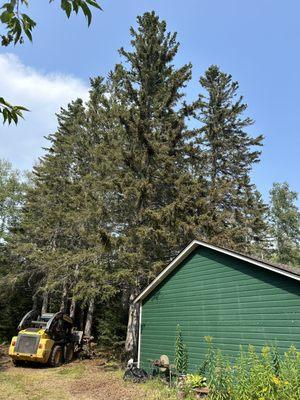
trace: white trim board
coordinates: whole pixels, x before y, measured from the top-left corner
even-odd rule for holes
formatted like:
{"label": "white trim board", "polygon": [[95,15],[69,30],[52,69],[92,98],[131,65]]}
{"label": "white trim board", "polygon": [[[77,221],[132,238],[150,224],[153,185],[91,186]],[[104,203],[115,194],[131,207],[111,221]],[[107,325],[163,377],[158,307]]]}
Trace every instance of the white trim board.
{"label": "white trim board", "polygon": [[199,246],[205,247],[241,260],[271,271],[299,281],[300,281],[300,276],[295,273],[282,269],[266,262],[260,261],[244,255],[201,241],[197,240],[193,240],[163,271],[154,279],[150,285],[145,288],[133,302],[136,303],[142,301],[150,293],[190,254],[193,250]]}
{"label": "white trim board", "polygon": [[141,347],[141,333],[142,317],[142,303],[140,303],[139,312],[139,325],[138,348],[138,363],[137,365],[139,369],[140,367],[140,363]]}

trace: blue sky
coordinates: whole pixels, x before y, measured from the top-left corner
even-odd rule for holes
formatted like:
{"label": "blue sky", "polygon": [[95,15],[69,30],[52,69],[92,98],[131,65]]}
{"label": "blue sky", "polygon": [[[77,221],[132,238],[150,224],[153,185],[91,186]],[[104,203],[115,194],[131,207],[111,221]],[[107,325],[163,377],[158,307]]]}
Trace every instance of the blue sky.
{"label": "blue sky", "polygon": [[129,25],[135,25],[135,17],[145,11],[154,10],[167,22],[169,30],[177,32],[181,46],[176,62],[178,66],[190,61],[193,65],[193,79],[186,90],[189,99],[195,98],[199,91],[198,78],[210,64],[217,64],[240,82],[240,90],[249,106],[247,114],[257,122],[249,131],[254,135],[264,133],[265,141],[260,164],[254,167],[253,179],[266,199],[273,181],[288,181],[294,190],[300,192],[299,173],[299,160],[300,138],[299,132],[300,56],[300,26],[299,22],[300,8],[299,0],[284,2],[280,0],[150,0],[99,0],[105,11],[95,13],[92,25],[89,29],[82,15],[71,17],[69,21],[59,9],[57,0],[50,4],[46,0],[32,1],[31,14],[38,24],[34,34],[34,42],[15,47],[0,48],[0,91],[6,98],[18,104],[28,105],[31,111],[17,127],[0,127],[1,141],[0,156],[9,159],[16,167],[29,169],[35,161],[43,152],[42,148],[46,143],[43,137],[53,131],[56,125],[55,112],[73,98],[87,95],[89,77],[106,74],[119,59],[117,48],[129,46]]}

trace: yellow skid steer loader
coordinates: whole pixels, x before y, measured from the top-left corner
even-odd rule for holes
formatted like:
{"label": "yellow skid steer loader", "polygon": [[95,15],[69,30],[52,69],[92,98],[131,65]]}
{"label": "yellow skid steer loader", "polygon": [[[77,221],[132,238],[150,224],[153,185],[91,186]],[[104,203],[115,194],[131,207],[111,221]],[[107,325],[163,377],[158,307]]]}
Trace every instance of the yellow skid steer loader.
{"label": "yellow skid steer loader", "polygon": [[75,352],[80,350],[83,331],[76,331],[73,327],[73,320],[66,314],[59,312],[54,314],[50,313],[43,314],[39,317],[37,312],[33,310],[25,314],[18,327],[18,336],[13,337],[9,349],[9,354],[15,366],[21,365],[27,362],[35,362],[49,365],[53,367],[60,366],[63,362],[67,363],[72,361]]}

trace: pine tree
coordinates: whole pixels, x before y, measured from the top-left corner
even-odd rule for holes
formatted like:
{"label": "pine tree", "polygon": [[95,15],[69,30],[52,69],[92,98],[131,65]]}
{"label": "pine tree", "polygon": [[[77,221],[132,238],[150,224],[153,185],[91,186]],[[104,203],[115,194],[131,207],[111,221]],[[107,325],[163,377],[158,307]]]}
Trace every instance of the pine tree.
{"label": "pine tree", "polygon": [[[114,155],[118,169],[116,180],[119,197],[115,215],[119,222],[119,236],[118,263],[120,270],[126,272],[128,293],[133,298],[141,286],[147,284],[162,268],[194,235],[194,228],[188,219],[187,203],[189,204],[188,194],[193,180],[188,167],[186,144],[190,133],[186,126],[186,118],[194,111],[182,101],[184,88],[191,77],[191,64],[176,69],[172,63],[179,47],[175,34],[167,33],[166,23],[162,21],[152,12],[139,17],[137,30],[130,28],[132,51],[121,49],[120,53],[124,60],[125,64],[118,64],[110,76],[111,98],[115,101],[111,111],[115,117],[115,126],[117,141],[114,150]],[[127,349],[132,351],[133,334],[136,318],[130,318],[134,325],[128,327]],[[138,315],[135,309],[131,308],[129,316]]]}
{"label": "pine tree", "polygon": [[244,117],[247,106],[243,101],[243,97],[237,95],[239,84],[232,80],[231,75],[221,72],[219,67],[212,65],[200,79],[200,84],[207,94],[199,96],[197,117],[201,124],[197,141],[200,162],[199,167],[205,175],[207,182],[207,205],[206,222],[202,224],[200,234],[208,240],[226,246],[249,252],[263,243],[263,235],[265,227],[263,220],[266,209],[257,190],[250,180],[250,174],[253,164],[258,163],[260,153],[255,147],[262,145],[262,135],[253,138],[245,131],[254,122],[248,117]]}
{"label": "pine tree", "polygon": [[288,183],[274,183],[272,188],[270,191],[270,213],[269,217],[270,223],[270,233],[273,244],[273,248],[272,255],[275,260],[281,263],[296,265],[300,265],[300,213],[296,203],[298,196],[296,192],[292,191]]}

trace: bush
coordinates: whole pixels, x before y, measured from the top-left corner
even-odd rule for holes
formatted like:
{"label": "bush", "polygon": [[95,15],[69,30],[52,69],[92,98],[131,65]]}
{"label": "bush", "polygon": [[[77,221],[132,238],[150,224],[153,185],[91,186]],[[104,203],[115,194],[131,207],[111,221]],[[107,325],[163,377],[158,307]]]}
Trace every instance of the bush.
{"label": "bush", "polygon": [[207,385],[207,381],[206,377],[203,376],[198,374],[187,374],[185,381],[186,385],[192,388],[192,389],[197,388],[206,387]]}

